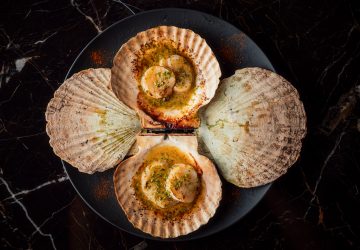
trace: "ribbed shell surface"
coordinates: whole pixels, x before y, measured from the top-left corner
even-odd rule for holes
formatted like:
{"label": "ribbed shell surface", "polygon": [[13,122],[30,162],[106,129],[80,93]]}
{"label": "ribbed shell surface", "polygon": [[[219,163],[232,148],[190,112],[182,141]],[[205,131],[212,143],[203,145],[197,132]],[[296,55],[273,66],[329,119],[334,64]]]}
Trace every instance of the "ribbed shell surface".
{"label": "ribbed shell surface", "polygon": [[302,140],[306,133],[306,116],[303,105],[299,98],[297,90],[284,78],[268,70],[257,68],[246,68],[236,71],[234,75],[222,81],[212,102],[200,111],[201,125],[197,132],[199,138],[204,144],[207,149],[202,152],[209,151],[212,159],[214,159],[224,178],[235,185],[248,188],[266,184],[276,179],[287,172],[288,168],[293,165],[300,155]]}
{"label": "ribbed shell surface", "polygon": [[[119,203],[131,223],[137,228],[155,237],[168,238],[172,238],[188,234],[196,230],[202,225],[206,224],[215,213],[221,199],[222,194],[221,187],[221,182],[215,167],[209,159],[197,153],[197,140],[195,136],[187,136],[183,135],[175,136],[170,135],[168,139],[164,141],[164,136],[154,136],[139,136],[137,141],[139,148],[139,152],[134,156],[122,162],[117,168],[114,174],[114,182],[115,192]],[[134,176],[143,163],[144,157],[149,150],[156,145],[174,145],[192,156],[202,171],[201,181],[202,187],[201,192],[190,212],[180,219],[173,219],[164,217],[153,210],[145,207],[143,203],[136,195],[132,182]]]}
{"label": "ribbed shell surface", "polygon": [[75,74],[64,82],[55,93],[49,103],[45,114],[47,123],[46,130],[50,138],[50,143],[56,155],[58,156],[83,172],[91,174],[97,171],[103,171],[113,167],[123,159],[135,141],[136,137],[140,130],[140,123],[136,112],[132,110],[117,99],[110,87],[110,77],[111,73],[110,69],[101,68],[97,69],[87,69]]}
{"label": "ribbed shell surface", "polygon": [[[121,47],[114,58],[113,63],[111,79],[112,88],[117,97],[128,106],[138,111],[144,128],[153,128],[164,127],[160,122],[171,124],[175,127],[187,127],[198,126],[198,122],[194,121],[194,116],[200,107],[208,103],[214,95],[219,83],[219,79],[221,75],[219,64],[211,49],[203,38],[189,29],[184,29],[173,26],[160,26],[139,33],[124,44]],[[139,91],[139,86],[134,73],[136,70],[134,63],[138,58],[139,52],[143,49],[145,45],[155,41],[160,41],[165,39],[170,40],[176,43],[180,50],[192,60],[196,72],[195,87],[195,91],[187,104],[180,109],[175,107],[173,108],[155,108],[145,113],[138,104],[137,99]]]}

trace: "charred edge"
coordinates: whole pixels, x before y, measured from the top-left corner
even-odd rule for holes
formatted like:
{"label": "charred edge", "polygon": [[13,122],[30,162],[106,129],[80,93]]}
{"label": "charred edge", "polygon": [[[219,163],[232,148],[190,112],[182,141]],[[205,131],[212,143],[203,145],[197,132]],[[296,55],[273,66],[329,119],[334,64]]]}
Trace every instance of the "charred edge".
{"label": "charred edge", "polygon": [[195,134],[195,129],[180,129],[164,128],[160,128],[158,129],[142,129],[141,134],[175,134],[184,135]]}

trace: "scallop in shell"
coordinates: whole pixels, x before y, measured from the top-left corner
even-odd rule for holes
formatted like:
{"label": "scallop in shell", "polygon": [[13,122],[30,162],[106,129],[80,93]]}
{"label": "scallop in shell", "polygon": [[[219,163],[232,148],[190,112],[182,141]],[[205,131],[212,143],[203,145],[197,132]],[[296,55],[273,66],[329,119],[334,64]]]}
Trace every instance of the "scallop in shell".
{"label": "scallop in shell", "polygon": [[262,185],[270,182],[281,176],[298,158],[301,150],[302,140],[306,133],[306,117],[303,105],[299,98],[297,90],[286,80],[280,76],[268,70],[257,68],[246,68],[236,71],[234,75],[222,81],[213,100],[205,109],[200,112],[201,126],[197,132],[200,139],[210,153],[226,180],[240,187],[252,187]]}
{"label": "scallop in shell", "polygon": [[184,29],[172,26],[159,26],[139,33],[121,46],[114,59],[111,78],[111,84],[115,94],[120,100],[133,109],[137,110],[142,120],[142,126],[146,128],[160,128],[169,123],[172,127],[185,128],[199,127],[200,122],[196,114],[199,108],[209,102],[214,95],[218,85],[221,74],[219,64],[211,49],[203,38],[189,29]]}
{"label": "scallop in shell", "polygon": [[100,68],[98,69],[87,69],[75,74],[64,82],[55,93],[53,97],[48,104],[46,112],[46,119],[47,123],[46,130],[50,138],[50,143],[56,155],[58,156],[83,172],[88,173],[92,173],[96,171],[103,171],[113,167],[123,159],[132,145],[135,141],[136,135],[140,130],[140,123],[136,113],[117,99],[110,87],[110,77],[111,73],[110,69]]}
{"label": "scallop in shell", "polygon": [[151,136],[138,136],[137,142],[139,149],[137,154],[120,163],[114,174],[114,182],[115,192],[119,203],[131,223],[137,228],[153,236],[165,238],[171,238],[187,234],[196,230],[202,225],[207,223],[210,218],[214,215],[221,199],[221,182],[214,165],[207,157],[198,154],[196,135],[185,135],[169,136],[166,140],[163,135],[153,135]]}

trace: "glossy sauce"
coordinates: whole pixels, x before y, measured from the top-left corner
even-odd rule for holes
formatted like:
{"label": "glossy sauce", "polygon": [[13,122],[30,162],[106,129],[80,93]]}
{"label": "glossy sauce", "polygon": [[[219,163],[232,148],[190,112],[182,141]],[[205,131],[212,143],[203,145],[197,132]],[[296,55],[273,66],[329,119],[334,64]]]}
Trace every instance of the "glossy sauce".
{"label": "glossy sauce", "polygon": [[[162,162],[163,166],[159,168],[151,181],[154,182],[161,187],[156,194],[158,199],[164,199],[169,202],[170,205],[173,200],[166,191],[165,186],[165,182],[173,165],[179,163],[187,164],[193,166],[195,170],[197,170],[196,163],[192,157],[184,153],[178,148],[174,146],[163,145],[155,147],[149,151],[145,158],[144,162],[137,172],[133,178],[133,184],[137,198],[140,199],[147,209],[150,209],[163,216],[166,218],[173,218],[178,217],[185,214],[192,209],[197,200],[198,197],[201,192],[202,187],[201,184],[197,192],[197,198],[195,198],[193,202],[189,203],[175,202],[177,203],[171,205],[164,208],[160,208],[150,201],[148,200],[146,196],[142,190],[141,183],[141,175],[144,170],[146,166],[154,162]],[[197,171],[200,179],[201,181],[200,171]]]}
{"label": "glossy sauce", "polygon": [[[193,77],[191,86],[189,90],[181,93],[173,92],[170,96],[163,98],[159,99],[153,98],[147,94],[146,94],[140,84],[139,85],[140,93],[139,91],[138,100],[142,107],[148,110],[161,107],[164,108],[173,108],[180,109],[188,103],[192,96],[195,90],[195,79],[196,77],[194,67],[189,58],[183,53],[178,49],[175,43],[169,40],[163,40],[156,43],[147,44],[142,50],[143,51],[139,58],[137,62],[137,72],[136,76],[139,84],[141,82],[141,78],[147,69],[153,66],[159,65],[160,60],[169,58],[172,55],[180,55],[186,59],[186,63],[190,65],[191,67]],[[183,76],[180,72],[180,74],[175,74],[177,81],[181,83]]]}

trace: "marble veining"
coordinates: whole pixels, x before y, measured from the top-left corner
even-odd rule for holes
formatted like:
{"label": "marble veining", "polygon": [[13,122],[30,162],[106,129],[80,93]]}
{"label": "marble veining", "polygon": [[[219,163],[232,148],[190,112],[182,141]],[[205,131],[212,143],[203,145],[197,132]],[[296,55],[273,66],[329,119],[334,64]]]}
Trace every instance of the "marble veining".
{"label": "marble veining", "polygon": [[[219,249],[358,249],[360,245],[360,196],[359,192],[360,178],[360,135],[359,101],[360,97],[360,6],[358,1],[341,1],[321,0],[317,1],[279,0],[216,0],[212,1],[194,0],[169,1],[91,0],[27,1],[1,1],[0,28],[0,214],[0,249],[7,249]],[[222,18],[244,31],[264,50],[279,72],[296,86],[304,103],[308,118],[308,131],[300,159],[286,175],[276,181],[261,203],[243,219],[227,229],[210,237],[189,242],[166,243],[142,239],[117,229],[104,221],[90,210],[73,189],[60,161],[51,150],[45,130],[44,113],[48,102],[59,85],[76,56],[91,39],[118,20],[146,10],[167,7],[178,7],[196,9]]]}

